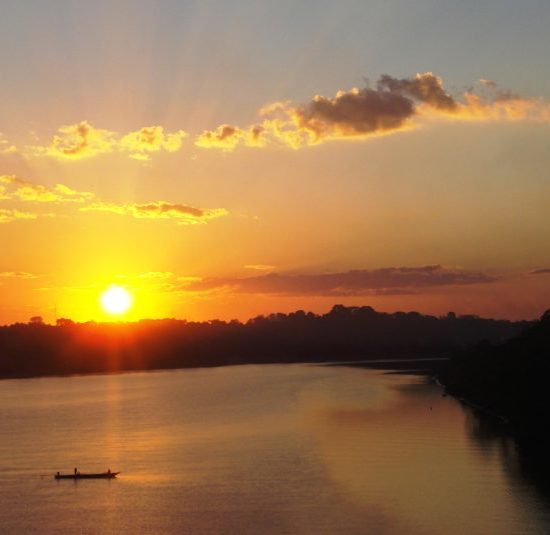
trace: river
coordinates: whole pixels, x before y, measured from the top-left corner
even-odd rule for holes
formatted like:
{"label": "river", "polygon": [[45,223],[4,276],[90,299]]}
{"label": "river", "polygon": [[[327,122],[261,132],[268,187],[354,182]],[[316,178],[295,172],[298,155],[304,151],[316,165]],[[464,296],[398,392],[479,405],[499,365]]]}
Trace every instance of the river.
{"label": "river", "polygon": [[[140,373],[0,381],[0,525],[2,534],[43,533],[167,534],[194,533],[241,533],[482,534],[550,534],[550,502],[529,479],[523,477],[512,440],[491,433],[474,415],[423,377],[341,366],[299,365],[261,365]],[[75,466],[82,471],[121,470],[117,480],[54,481],[55,471],[71,472]]]}

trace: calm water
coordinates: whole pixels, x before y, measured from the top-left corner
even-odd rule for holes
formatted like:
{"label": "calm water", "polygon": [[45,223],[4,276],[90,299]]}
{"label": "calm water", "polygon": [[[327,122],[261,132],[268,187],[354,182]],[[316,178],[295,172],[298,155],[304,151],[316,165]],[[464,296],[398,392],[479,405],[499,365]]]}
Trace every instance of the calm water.
{"label": "calm water", "polygon": [[[488,436],[460,405],[417,377],[352,368],[296,365],[232,367],[121,375],[0,381],[0,529],[1,533],[267,533],[484,534],[550,533],[550,508],[544,497],[519,472],[512,443]],[[114,469],[123,471],[116,481],[54,481],[54,471],[70,471],[76,466],[83,471]]]}

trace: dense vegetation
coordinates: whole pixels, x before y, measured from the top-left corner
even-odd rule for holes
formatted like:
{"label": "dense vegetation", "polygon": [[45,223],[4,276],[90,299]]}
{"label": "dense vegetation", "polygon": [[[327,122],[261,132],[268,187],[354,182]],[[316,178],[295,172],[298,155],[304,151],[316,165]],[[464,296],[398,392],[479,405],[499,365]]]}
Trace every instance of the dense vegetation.
{"label": "dense vegetation", "polygon": [[276,314],[254,318],[245,323],[234,321],[189,322],[180,320],[146,320],[133,323],[74,323],[69,320],[58,320],[56,326],[45,325],[36,317],[29,323],[0,327],[0,377],[11,377],[207,366],[248,363],[323,361],[341,361],[371,358],[445,356],[483,340],[493,343],[501,342],[525,330],[529,322],[511,322],[450,314],[439,318],[414,312],[378,313],[370,307],[346,307],[339,305],[323,316],[300,311],[289,314]]}
{"label": "dense vegetation", "polygon": [[550,369],[550,309],[542,316],[540,320],[518,335],[503,343],[491,344],[487,342],[479,344],[453,359],[441,374],[441,378],[450,393],[482,407],[486,411],[505,418],[512,425],[514,432],[520,435],[547,435],[550,430],[550,419],[548,412],[550,405],[550,390],[548,384]]}

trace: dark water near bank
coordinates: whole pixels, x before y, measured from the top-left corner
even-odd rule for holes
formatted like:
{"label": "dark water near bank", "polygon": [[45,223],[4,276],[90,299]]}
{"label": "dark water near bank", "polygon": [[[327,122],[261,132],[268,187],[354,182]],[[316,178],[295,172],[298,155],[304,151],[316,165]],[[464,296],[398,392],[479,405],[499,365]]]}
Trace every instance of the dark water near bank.
{"label": "dark water near bank", "polygon": [[[522,475],[513,443],[494,432],[423,378],[355,368],[296,365],[263,365],[120,375],[0,381],[0,529],[2,533],[220,533],[527,534],[550,533],[550,504],[534,483]],[[53,481],[54,471],[70,471],[76,466],[83,471],[122,470],[116,481]]]}

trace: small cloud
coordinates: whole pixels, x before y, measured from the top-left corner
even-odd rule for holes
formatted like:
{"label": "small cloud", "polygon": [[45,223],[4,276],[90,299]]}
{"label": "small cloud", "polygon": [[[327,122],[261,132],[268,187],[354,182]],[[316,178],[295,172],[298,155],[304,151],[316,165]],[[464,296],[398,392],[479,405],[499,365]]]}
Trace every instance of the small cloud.
{"label": "small cloud", "polygon": [[259,271],[270,271],[276,268],[274,267],[276,266],[265,264],[248,264],[243,267],[246,269],[254,270]]}
{"label": "small cloud", "polygon": [[263,147],[267,143],[263,136],[265,129],[262,125],[254,125],[248,128],[248,130],[244,130],[232,125],[225,124],[220,126],[214,131],[205,131],[195,139],[195,145],[202,148],[217,148],[226,151],[232,151],[240,144],[251,147]]}
{"label": "small cloud", "polygon": [[155,202],[140,204],[120,204],[104,202],[97,202],[81,208],[80,211],[101,211],[110,212],[121,215],[130,215],[136,218],[155,219],[171,219],[175,220],[180,224],[193,224],[204,223],[209,220],[219,217],[227,215],[228,211],[222,208],[216,209],[205,209],[193,207],[188,205],[173,203],[162,201],[155,201]]}
{"label": "small cloud", "polygon": [[151,279],[155,280],[172,278],[174,274],[171,272],[165,271],[167,272],[151,271],[153,272],[149,272],[143,273],[138,275],[138,278],[143,279]]}
{"label": "small cloud", "polygon": [[177,281],[185,283],[190,283],[200,281],[203,279],[201,277],[193,276],[178,276],[177,279]]}
{"label": "small cloud", "polygon": [[530,272],[531,275],[537,275],[546,274],[550,274],[550,268],[540,268],[542,269],[537,269]]}
{"label": "small cloud", "polygon": [[128,152],[131,158],[142,160],[150,160],[149,153],[161,151],[174,152],[180,150],[183,140],[188,134],[182,130],[172,133],[165,133],[163,126],[148,126],[127,134],[120,139],[119,146],[120,150]]}
{"label": "small cloud", "polygon": [[58,203],[75,202],[80,203],[91,200],[94,196],[92,193],[75,190],[63,184],[56,184],[51,187],[30,182],[15,176],[2,175],[0,178],[0,184],[7,184],[0,191],[0,199],[15,199],[27,202],[53,202]]}
{"label": "small cloud", "polygon": [[79,210],[84,212],[91,211],[109,212],[121,215],[123,215],[129,212],[129,207],[132,205],[119,204],[108,202],[98,201],[82,207]]}
{"label": "small cloud", "polygon": [[202,148],[219,148],[231,152],[245,135],[244,131],[237,127],[226,124],[220,126],[214,131],[205,131],[195,140],[195,145]]}
{"label": "small cloud", "polygon": [[28,272],[20,271],[8,271],[6,272],[0,272],[0,279],[22,279],[27,280],[32,279],[36,279],[39,277],[36,275]]}
{"label": "small cloud", "polygon": [[188,135],[182,130],[167,134],[162,126],[148,126],[121,136],[112,131],[95,127],[85,120],[75,124],[60,127],[48,146],[36,146],[32,148],[35,155],[47,155],[60,160],[67,159],[75,160],[118,151],[128,153],[131,158],[139,160],[149,160],[151,153],[160,151],[175,152],[181,148],[183,139]]}
{"label": "small cloud", "polygon": [[35,219],[39,216],[33,213],[25,212],[14,209],[0,209],[0,224],[10,223],[17,220],[30,220]]}
{"label": "small cloud", "polygon": [[34,147],[35,154],[52,156],[57,159],[72,159],[74,160],[111,152],[116,148],[116,134],[111,131],[96,128],[86,121],[82,121],[79,123],[60,127],[57,134],[55,134],[49,146],[43,147]]}
{"label": "small cloud", "polygon": [[6,139],[4,134],[0,132],[0,154],[10,154],[17,153],[18,151],[16,146],[12,144]]}

